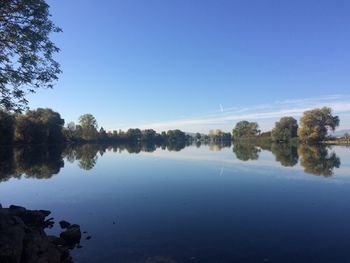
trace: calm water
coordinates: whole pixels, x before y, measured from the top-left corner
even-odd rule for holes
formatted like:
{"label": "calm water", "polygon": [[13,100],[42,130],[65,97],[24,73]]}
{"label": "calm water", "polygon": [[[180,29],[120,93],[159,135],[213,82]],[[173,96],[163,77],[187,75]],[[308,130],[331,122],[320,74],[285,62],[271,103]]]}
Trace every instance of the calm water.
{"label": "calm water", "polygon": [[[74,250],[72,254],[76,262],[169,262],[231,262],[308,262],[350,262],[350,147],[310,147],[237,145],[228,147],[216,146],[189,146],[185,148],[173,146],[164,149],[147,146],[129,148],[85,145],[78,147],[35,147],[27,149],[1,148],[0,153],[0,202],[5,206],[16,204],[35,209],[47,209],[52,211],[56,222],[63,219],[79,225],[92,236],[91,240],[81,239],[83,248]],[[56,225],[49,233],[60,233]]]}

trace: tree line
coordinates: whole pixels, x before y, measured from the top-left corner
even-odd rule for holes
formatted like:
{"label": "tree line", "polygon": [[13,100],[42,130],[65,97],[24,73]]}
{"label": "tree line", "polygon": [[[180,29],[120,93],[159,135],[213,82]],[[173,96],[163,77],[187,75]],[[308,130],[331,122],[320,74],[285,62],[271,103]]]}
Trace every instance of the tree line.
{"label": "tree line", "polygon": [[[329,135],[329,131],[334,131],[339,125],[339,117],[333,115],[331,108],[324,107],[305,111],[299,122],[293,117],[283,117],[277,122],[272,130],[267,132],[261,132],[258,123],[243,120],[236,124],[231,133],[224,132],[218,129],[210,131],[208,135],[197,133],[192,136],[178,129],[165,131],[159,133],[152,129],[145,129],[131,128],[126,131],[119,130],[107,131],[102,127],[99,128],[97,121],[92,114],[85,114],[79,117],[78,123],[70,122],[64,127],[65,121],[61,117],[59,113],[47,108],[39,108],[35,110],[28,110],[25,114],[6,111],[0,111],[0,145],[21,144],[47,144],[67,142],[72,143],[97,142],[143,142],[168,143],[175,142],[177,143],[193,141],[215,142],[264,139],[269,141],[283,143],[293,142],[312,143],[316,143],[332,139]],[[349,141],[349,136],[344,134],[344,141]]]}
{"label": "tree line", "polygon": [[169,130],[166,132],[158,133],[152,129],[141,130],[137,128],[128,129],[127,131],[117,130],[107,132],[103,127],[98,127],[97,121],[92,114],[85,114],[80,116],[78,124],[71,122],[64,126],[65,122],[61,117],[59,113],[47,108],[39,108],[35,110],[28,110],[25,114],[17,113],[12,113],[5,111],[0,111],[0,144],[4,145],[17,144],[47,144],[67,142],[72,143],[97,142],[126,142],[130,143],[134,142],[177,143],[185,143],[192,138],[181,130]]}
{"label": "tree line", "polygon": [[258,123],[254,122],[242,121],[238,122],[232,131],[233,139],[236,140],[266,139],[275,142],[280,142],[284,143],[291,142],[314,143],[322,142],[329,139],[334,139],[329,135],[329,131],[334,131],[339,125],[340,121],[338,116],[334,116],[330,107],[323,107],[305,111],[299,122],[294,118],[289,116],[283,117],[277,122],[275,124],[274,128],[270,131],[261,133]]}

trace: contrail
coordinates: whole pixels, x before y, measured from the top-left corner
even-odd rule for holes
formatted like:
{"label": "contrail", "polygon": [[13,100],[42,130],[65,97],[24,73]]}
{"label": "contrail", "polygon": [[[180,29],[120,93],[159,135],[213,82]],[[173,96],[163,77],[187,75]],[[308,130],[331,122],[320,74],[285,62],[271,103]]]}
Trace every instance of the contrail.
{"label": "contrail", "polygon": [[223,108],[222,104],[219,104],[221,112],[224,112],[224,108]]}

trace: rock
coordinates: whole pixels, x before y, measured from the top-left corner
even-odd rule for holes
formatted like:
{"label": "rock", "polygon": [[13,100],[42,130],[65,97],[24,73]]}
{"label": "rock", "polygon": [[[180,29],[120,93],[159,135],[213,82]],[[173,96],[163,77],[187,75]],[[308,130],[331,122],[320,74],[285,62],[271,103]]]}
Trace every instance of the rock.
{"label": "rock", "polygon": [[72,225],[68,222],[64,220],[63,220],[59,222],[61,228],[64,229],[65,229],[71,226]]}
{"label": "rock", "polygon": [[51,211],[47,210],[39,210],[39,212],[45,215],[45,217],[49,216],[51,213]]}
{"label": "rock", "polygon": [[[0,263],[73,263],[72,259],[69,254],[67,243],[63,238],[52,236],[47,236],[44,230],[48,223],[53,224],[52,219],[45,220],[45,217],[49,215],[51,211],[43,210],[28,210],[23,207],[13,205],[8,208],[0,208]],[[74,227],[70,229],[72,236],[77,238],[80,231],[79,225],[73,225]]]}
{"label": "rock", "polygon": [[60,234],[60,237],[65,240],[68,245],[71,246],[80,243],[81,237],[81,235],[80,226],[75,224],[70,226],[69,225],[68,229]]}
{"label": "rock", "polygon": [[25,225],[21,219],[14,219],[11,215],[4,213],[0,213],[0,262],[13,262],[15,263],[20,262],[23,249],[23,243],[25,235]]}
{"label": "rock", "polygon": [[10,209],[22,211],[26,211],[27,210],[23,207],[15,205],[12,205],[8,208]]}

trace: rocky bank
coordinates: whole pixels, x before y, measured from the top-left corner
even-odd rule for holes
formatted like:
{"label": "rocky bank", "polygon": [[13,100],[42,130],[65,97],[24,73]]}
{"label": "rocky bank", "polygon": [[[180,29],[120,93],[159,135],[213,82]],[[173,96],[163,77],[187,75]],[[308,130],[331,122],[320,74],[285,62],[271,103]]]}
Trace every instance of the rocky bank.
{"label": "rocky bank", "polygon": [[79,225],[74,224],[72,225],[66,222],[64,231],[60,235],[60,237],[53,236],[49,236],[45,233],[44,229],[48,227],[52,227],[54,223],[52,218],[46,219],[52,212],[45,210],[28,210],[23,207],[13,205],[8,208],[2,208],[0,204],[0,263],[69,263],[73,262],[68,250],[80,245],[81,233]]}

